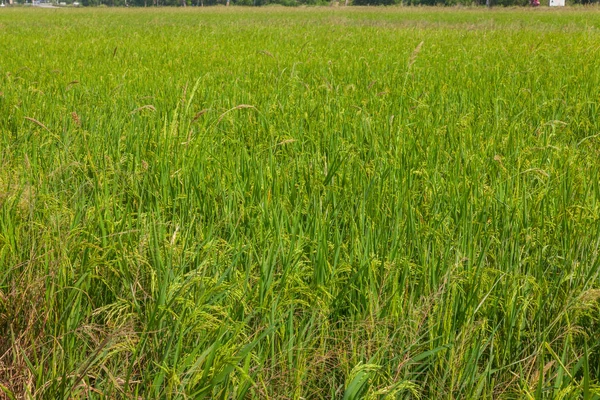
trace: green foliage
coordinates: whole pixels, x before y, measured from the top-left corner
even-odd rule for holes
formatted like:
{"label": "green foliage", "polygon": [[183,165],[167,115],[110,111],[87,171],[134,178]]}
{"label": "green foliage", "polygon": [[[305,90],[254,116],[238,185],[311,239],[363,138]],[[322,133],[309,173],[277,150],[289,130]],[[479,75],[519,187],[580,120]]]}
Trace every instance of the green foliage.
{"label": "green foliage", "polygon": [[81,9],[42,10],[7,8],[0,13],[0,222],[0,397],[41,399],[100,398],[184,399],[211,398],[377,399],[386,398],[600,398],[600,286],[598,248],[600,241],[600,72],[597,68],[600,14],[594,9],[554,12],[418,9],[177,9],[145,10]]}
{"label": "green foliage", "polygon": [[392,5],[397,4],[400,2],[397,0],[352,0],[352,5],[358,6],[379,5]]}

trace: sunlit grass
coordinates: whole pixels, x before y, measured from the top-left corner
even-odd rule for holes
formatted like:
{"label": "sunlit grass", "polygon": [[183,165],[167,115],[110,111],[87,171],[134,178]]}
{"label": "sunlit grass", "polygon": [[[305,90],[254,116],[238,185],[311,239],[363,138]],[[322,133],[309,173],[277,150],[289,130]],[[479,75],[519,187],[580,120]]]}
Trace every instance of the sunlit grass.
{"label": "sunlit grass", "polygon": [[599,204],[600,13],[592,9],[567,11],[354,9],[234,9],[195,10],[1,10],[0,21],[0,390],[9,398],[449,398],[599,398],[600,353]]}

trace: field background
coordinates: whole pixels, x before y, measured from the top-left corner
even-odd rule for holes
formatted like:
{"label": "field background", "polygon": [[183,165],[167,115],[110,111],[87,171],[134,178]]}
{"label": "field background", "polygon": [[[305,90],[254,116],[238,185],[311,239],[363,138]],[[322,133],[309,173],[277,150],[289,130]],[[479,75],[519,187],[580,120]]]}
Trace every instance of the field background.
{"label": "field background", "polygon": [[0,398],[256,398],[289,399],[368,398],[600,398],[600,288],[598,247],[600,243],[600,12],[596,9],[475,10],[385,8],[371,9],[216,9],[104,10],[0,10]]}

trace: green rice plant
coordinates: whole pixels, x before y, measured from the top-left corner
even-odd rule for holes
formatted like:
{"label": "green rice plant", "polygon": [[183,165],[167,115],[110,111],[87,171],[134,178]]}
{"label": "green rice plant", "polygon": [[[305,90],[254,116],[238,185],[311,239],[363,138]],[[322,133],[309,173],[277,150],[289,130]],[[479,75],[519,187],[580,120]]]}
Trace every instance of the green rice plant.
{"label": "green rice plant", "polygon": [[432,398],[600,398],[600,225],[599,144],[600,73],[597,68],[600,15],[596,9],[535,10],[421,9],[396,8],[202,9],[2,9],[0,19],[0,398],[166,398],[421,399]]}

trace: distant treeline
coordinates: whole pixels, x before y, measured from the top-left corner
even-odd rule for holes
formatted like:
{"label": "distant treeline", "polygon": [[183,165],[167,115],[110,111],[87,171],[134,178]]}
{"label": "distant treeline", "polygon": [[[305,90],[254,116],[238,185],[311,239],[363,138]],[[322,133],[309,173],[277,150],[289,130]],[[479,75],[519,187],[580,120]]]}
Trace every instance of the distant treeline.
{"label": "distant treeline", "polygon": [[[83,6],[126,6],[143,7],[166,6],[204,6],[227,5],[258,6],[273,4],[288,6],[315,5],[329,5],[336,3],[343,5],[354,5],[358,6],[375,5],[395,5],[418,6],[448,6],[463,5],[467,6],[478,5],[486,5],[486,0],[346,0],[231,0],[59,0],[71,4],[76,1]],[[530,0],[491,0],[493,6],[529,6]],[[583,4],[600,3],[600,0],[567,0],[567,4]],[[17,3],[31,2],[31,0],[16,0]],[[543,4],[548,2],[541,1]],[[46,2],[54,2],[50,0]]]}

